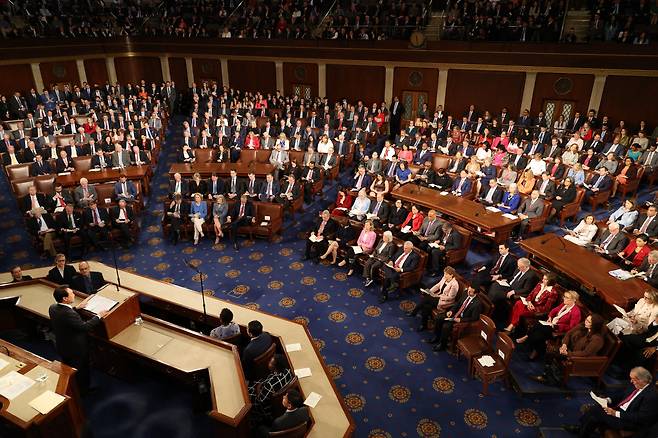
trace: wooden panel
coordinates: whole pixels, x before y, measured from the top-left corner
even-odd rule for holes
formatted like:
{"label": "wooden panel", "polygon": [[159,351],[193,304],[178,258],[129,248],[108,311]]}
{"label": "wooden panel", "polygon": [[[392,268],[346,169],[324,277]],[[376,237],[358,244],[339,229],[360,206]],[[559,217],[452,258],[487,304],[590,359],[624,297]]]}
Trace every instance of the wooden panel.
{"label": "wooden panel", "polygon": [[449,70],[446,97],[446,110],[450,114],[461,119],[462,114],[467,111],[469,104],[475,104],[479,112],[487,110],[498,115],[503,107],[507,107],[510,114],[516,118],[519,114],[525,80],[525,73],[517,72],[485,71]]}
{"label": "wooden panel", "polygon": [[159,58],[155,57],[119,57],[115,59],[115,67],[118,81],[123,84],[128,83],[136,83],[143,79],[148,83],[154,82],[159,83],[162,81],[162,71]]}
{"label": "wooden panel", "polygon": [[95,59],[85,59],[84,63],[87,80],[91,85],[96,84],[101,85],[105,84],[108,80],[108,76],[106,63],[105,59],[101,58]]}
{"label": "wooden panel", "polygon": [[[545,100],[567,100],[575,102],[575,109],[582,114],[586,114],[589,109],[588,107],[595,75],[538,73],[536,79],[531,108],[531,114],[535,117],[543,108],[543,104]],[[558,80],[565,83],[569,83],[565,79],[571,80],[571,89],[559,90],[561,84],[557,84]]]}
{"label": "wooden panel", "polygon": [[284,93],[286,95],[292,95],[292,88],[293,84],[302,84],[311,86],[311,92],[314,97],[318,95],[318,69],[317,64],[305,63],[283,63]]}
{"label": "wooden panel", "polygon": [[231,88],[248,91],[261,91],[267,93],[276,92],[276,81],[275,62],[253,61],[228,61],[229,79]]}
{"label": "wooden panel", "polygon": [[384,98],[385,74],[385,68],[374,66],[356,66],[328,64],[326,75],[327,81],[326,85],[327,93],[327,97],[332,100],[343,98],[348,98],[348,100],[361,99],[369,106],[374,102],[382,102]]}
{"label": "wooden panel", "polygon": [[79,77],[75,60],[70,61],[46,62],[40,63],[40,69],[44,86],[49,87],[56,83],[79,84]]}
{"label": "wooden panel", "polygon": [[[613,126],[618,124],[619,120],[624,120],[629,127],[636,129],[639,125],[640,120],[645,120],[650,129],[658,125],[658,107],[655,103],[655,96],[658,96],[658,78],[637,77],[607,76],[599,114],[601,116],[608,115]],[[653,100],[650,96],[654,96]]]}
{"label": "wooden panel", "polygon": [[171,79],[175,82],[177,89],[182,90],[186,89],[188,86],[188,81],[186,63],[184,58],[169,58],[169,67]]}
{"label": "wooden panel", "polygon": [[[0,93],[10,96],[16,91],[20,91],[23,96],[28,95],[29,90],[35,86],[31,69],[30,64],[16,64],[12,65],[0,66]],[[43,90],[36,90],[40,93]]]}
{"label": "wooden panel", "polygon": [[192,60],[195,83],[200,86],[204,80],[210,82],[215,81],[220,87],[222,83],[220,59],[205,59],[195,58]]}
{"label": "wooden panel", "polygon": [[439,72],[437,69],[417,68],[396,67],[394,73],[393,96],[398,96],[402,101],[402,92],[410,90],[413,91],[422,91],[428,93],[428,108],[431,113],[436,107],[436,98],[438,82],[438,76]]}

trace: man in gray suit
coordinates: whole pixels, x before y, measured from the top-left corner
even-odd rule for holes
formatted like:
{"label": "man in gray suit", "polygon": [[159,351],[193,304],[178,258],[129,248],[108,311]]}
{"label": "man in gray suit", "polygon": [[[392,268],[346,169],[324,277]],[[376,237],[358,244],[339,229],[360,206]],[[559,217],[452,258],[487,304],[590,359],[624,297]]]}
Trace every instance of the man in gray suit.
{"label": "man in gray suit", "polygon": [[639,164],[645,167],[645,173],[653,171],[658,165],[658,153],[656,150],[656,144],[650,144],[649,149],[644,152],[638,161],[638,165]]}
{"label": "man in gray suit", "polygon": [[74,197],[76,205],[81,208],[86,208],[90,200],[97,200],[97,194],[95,189],[93,185],[89,185],[87,179],[83,177],[80,180],[80,186],[76,187],[74,191]]}
{"label": "man in gray suit", "polygon": [[309,146],[303,157],[303,167],[307,167],[311,161],[315,163],[319,162],[319,156],[317,152],[315,150],[313,146]]}
{"label": "man in gray suit", "polygon": [[285,165],[289,162],[288,151],[282,150],[279,142],[276,142],[274,148],[269,157],[270,164],[274,166],[274,179],[278,181],[279,179],[279,174],[280,170],[283,170]]}
{"label": "man in gray suit", "polygon": [[600,236],[593,242],[595,246],[593,251],[605,256],[614,255],[624,250],[628,242],[627,236],[620,232],[620,225],[615,222],[611,222],[608,226],[607,230],[600,234]]}
{"label": "man in gray suit", "polygon": [[[544,201],[540,197],[540,191],[536,189],[531,192],[530,197],[526,198],[516,213],[522,221],[519,226],[518,235],[518,240],[522,240],[528,226],[530,219],[541,216],[544,210]],[[548,176],[545,172],[542,176]],[[549,180],[549,182],[553,182]]]}
{"label": "man in gray suit", "polygon": [[556,188],[555,182],[550,179],[550,174],[546,171],[542,173],[541,179],[538,183],[536,187],[539,193],[539,197],[550,201],[555,196],[555,192]]}
{"label": "man in gray suit", "polygon": [[114,152],[111,155],[112,166],[115,167],[124,168],[130,166],[131,163],[129,151],[124,150],[120,144],[116,144]]}
{"label": "man in gray suit", "polygon": [[429,253],[429,245],[437,240],[441,237],[442,227],[442,221],[437,218],[436,210],[429,210],[427,216],[424,220],[419,230],[414,232],[411,239],[414,243],[417,246],[424,251]]}

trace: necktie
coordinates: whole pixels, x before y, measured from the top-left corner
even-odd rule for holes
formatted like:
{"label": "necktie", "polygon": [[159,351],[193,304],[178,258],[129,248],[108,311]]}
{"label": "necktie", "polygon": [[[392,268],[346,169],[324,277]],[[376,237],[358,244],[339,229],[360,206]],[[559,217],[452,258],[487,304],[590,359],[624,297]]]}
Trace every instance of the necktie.
{"label": "necktie", "polygon": [[71,213],[69,216],[69,221],[70,229],[71,229],[75,228],[75,224],[73,215]]}
{"label": "necktie", "polygon": [[620,407],[632,400],[633,398],[639,391],[638,389],[634,389],[628,396],[617,405],[617,407]]}
{"label": "necktie", "polygon": [[85,277],[85,284],[86,292],[92,292],[93,290],[93,289],[90,277],[86,276]]}
{"label": "necktie", "polygon": [[653,219],[655,217],[651,216],[653,217],[647,217],[647,218],[642,225],[639,230],[640,233],[642,234],[646,233],[646,231],[649,225]]}
{"label": "necktie", "polygon": [[268,197],[272,195],[272,184],[273,183],[269,182],[268,183],[267,193],[266,193]]}
{"label": "necktie", "polygon": [[597,180],[593,186],[593,188],[597,188],[602,178],[600,175],[597,179]]}
{"label": "necktie", "polygon": [[291,185],[293,184],[288,183],[288,186],[286,191],[285,194],[290,194],[293,186]]}
{"label": "necktie", "polygon": [[127,195],[128,191],[127,190],[127,183],[122,183],[122,193],[125,195]]}
{"label": "necktie", "polygon": [[472,301],[472,297],[468,296],[454,316],[456,318],[460,318],[464,311],[470,303]]}
{"label": "necktie", "polygon": [[394,265],[397,268],[401,267],[406,259],[407,255],[408,254],[403,252],[397,259]]}
{"label": "necktie", "polygon": [[648,165],[649,165],[650,161],[651,162],[653,154],[653,152],[650,152],[647,156],[646,160],[645,158],[645,163],[643,164]]}
{"label": "necktie", "polygon": [[653,273],[656,266],[656,264],[653,264],[649,270],[648,273],[647,277],[650,278],[652,278]]}
{"label": "necktie", "polygon": [[490,188],[487,194],[486,199],[487,202],[492,203],[493,201],[493,199],[492,198],[495,191],[495,186],[494,188]]}
{"label": "necktie", "polygon": [[84,198],[88,198],[88,190],[85,188],[83,188],[83,196]]}
{"label": "necktie", "polygon": [[99,220],[97,211],[98,210],[94,209],[92,211],[93,214],[94,224],[97,225],[99,224]]}
{"label": "necktie", "polygon": [[232,179],[231,184],[231,192],[235,193],[236,191],[236,180],[234,179]]}
{"label": "necktie", "polygon": [[245,204],[241,204],[239,213],[239,217],[243,217],[245,209]]}
{"label": "necktie", "polygon": [[428,225],[428,226],[425,232],[425,236],[428,236],[429,234],[434,221],[433,219]]}
{"label": "necktie", "polygon": [[357,181],[356,187],[359,188],[361,188],[364,176],[365,175],[360,175]]}
{"label": "necktie", "polygon": [[381,202],[378,202],[375,206],[374,211],[373,209],[373,214],[376,215],[377,215],[381,205]]}
{"label": "necktie", "polygon": [[502,264],[504,258],[505,257],[501,255],[494,266],[491,272],[494,274],[496,274],[500,268]]}
{"label": "necktie", "polygon": [[391,177],[393,176],[395,169],[395,165],[391,164],[389,169],[388,176]]}
{"label": "necktie", "polygon": [[519,271],[517,273],[509,284],[510,284],[510,286],[516,282],[523,274],[523,272]]}
{"label": "necktie", "polygon": [[122,208],[121,211],[123,215],[123,219],[126,220],[128,219],[127,215],[126,210]]}
{"label": "necktie", "polygon": [[614,236],[613,234],[609,234],[609,236],[602,242],[601,247],[605,249],[606,249],[607,245],[610,243]]}
{"label": "necktie", "polygon": [[324,229],[326,224],[326,221],[322,221],[322,222],[319,228],[318,229],[318,235],[322,235]]}

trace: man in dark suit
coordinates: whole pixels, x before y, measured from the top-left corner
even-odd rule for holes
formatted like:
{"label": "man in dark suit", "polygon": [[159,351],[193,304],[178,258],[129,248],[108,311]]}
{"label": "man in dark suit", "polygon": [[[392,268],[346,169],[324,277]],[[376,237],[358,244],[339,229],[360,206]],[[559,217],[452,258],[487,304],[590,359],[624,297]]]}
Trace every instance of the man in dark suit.
{"label": "man in dark suit", "polygon": [[543,214],[544,208],[544,201],[540,197],[539,190],[533,190],[530,196],[525,199],[517,211],[517,214],[522,221],[519,227],[518,233],[519,239],[522,239],[529,223],[529,220],[535,218],[539,217]]}
{"label": "man in dark suit", "polygon": [[247,194],[250,200],[257,199],[258,195],[259,195],[260,191],[261,182],[257,180],[253,171],[249,171],[247,179],[243,183],[242,188],[243,186],[243,193]]}
{"label": "man in dark suit", "polygon": [[387,222],[390,210],[389,204],[385,201],[383,193],[378,193],[375,200],[370,203],[369,214],[368,218],[374,221],[376,225],[380,226],[379,225]]}
{"label": "man in dark suit", "polygon": [[441,238],[435,242],[436,247],[429,247],[427,252],[429,253],[429,261],[431,276],[435,277],[439,276],[446,264],[446,260],[448,251],[460,248],[462,244],[462,234],[455,230],[450,222],[443,222],[441,233]]}
{"label": "man in dark suit", "polygon": [[124,199],[120,199],[117,206],[113,207],[110,212],[110,217],[112,222],[112,226],[120,231],[120,236],[118,240],[120,245],[125,248],[128,248],[132,246],[134,242],[131,232],[131,227],[134,220],[134,213],[132,207],[128,206]]}
{"label": "man in dark suit", "polygon": [[[309,238],[306,242],[305,254],[303,260],[312,259],[315,263],[319,263],[319,256],[323,254],[326,250],[328,245],[328,239],[332,237],[335,234],[337,226],[335,221],[331,217],[329,210],[324,210],[316,221],[316,223],[311,232]],[[317,240],[320,236],[322,240]],[[312,237],[314,241],[310,240]]]}
{"label": "man in dark suit", "polygon": [[71,286],[75,290],[89,294],[93,294],[106,284],[105,280],[102,273],[90,270],[89,264],[85,261],[81,261],[78,266],[79,274],[74,277]]}
{"label": "man in dark suit", "polygon": [[245,376],[249,381],[254,379],[253,373],[254,359],[261,355],[272,345],[273,341],[271,336],[268,332],[263,332],[263,327],[260,321],[255,320],[248,322],[247,330],[250,340],[242,352],[241,361]]}
{"label": "man in dark suit", "polygon": [[171,225],[169,235],[171,241],[175,246],[180,238],[180,229],[181,225],[188,216],[190,208],[189,203],[182,203],[182,194],[176,194],[173,201],[170,204],[167,211],[167,216]]}
{"label": "man in dark suit", "polygon": [[577,433],[580,438],[588,438],[597,435],[596,430],[604,431],[610,429],[617,431],[638,431],[651,426],[655,423],[655,417],[658,406],[658,393],[652,382],[652,373],[641,367],[634,367],[629,374],[632,386],[619,397],[607,398],[607,407],[596,404],[582,415],[579,426],[566,426],[567,431]]}
{"label": "man in dark suit", "polygon": [[255,219],[253,211],[253,205],[249,200],[247,194],[243,193],[240,198],[239,202],[234,203],[232,208],[230,209],[227,217],[227,221],[230,225],[231,238],[235,250],[239,250],[239,245],[237,240],[237,236],[239,227],[255,223]]}
{"label": "man in dark suit", "polygon": [[77,380],[81,394],[86,394],[89,390],[90,383],[89,364],[88,332],[101,324],[101,318],[106,316],[107,312],[102,312],[85,322],[73,308],[75,296],[71,288],[60,286],[55,289],[53,294],[56,304],[49,306],[49,314],[52,328],[54,333],[57,350],[65,364],[77,369]]}
{"label": "man in dark suit", "polygon": [[434,332],[434,336],[429,342],[438,344],[433,347],[433,351],[440,351],[445,350],[452,331],[454,323],[469,322],[473,322],[479,319],[482,309],[482,305],[477,296],[477,290],[470,285],[467,289],[467,293],[462,300],[454,304],[450,310],[444,314],[439,315],[435,321]]}
{"label": "man in dark suit", "polygon": [[286,409],[285,413],[275,419],[269,428],[265,425],[261,425],[258,430],[259,437],[266,438],[270,436],[270,432],[282,431],[293,428],[308,422],[310,418],[309,413],[309,408],[304,405],[304,400],[300,393],[295,389],[291,389],[283,396],[282,403]]}
{"label": "man in dark suit", "polygon": [[455,179],[452,186],[452,193],[457,196],[463,196],[467,195],[471,192],[472,186],[472,182],[468,176],[467,172],[465,170],[461,170],[459,178]]}
{"label": "man in dark suit", "polygon": [[174,199],[173,198],[174,194],[178,193],[183,195],[188,193],[189,187],[187,181],[183,179],[180,173],[174,173],[174,179],[169,182],[169,188],[170,198]]}
{"label": "man in dark suit", "polygon": [[652,238],[658,236],[658,215],[656,214],[658,210],[656,206],[650,206],[645,213],[639,215],[634,223],[624,231],[631,231],[635,235],[645,234]]}
{"label": "man in dark suit", "polygon": [[422,186],[426,187],[430,184],[434,184],[436,174],[432,167],[432,161],[425,161],[422,165],[423,167],[416,174],[413,180],[414,183]]}
{"label": "man in dark suit", "polygon": [[224,183],[214,172],[206,183],[208,199],[211,200],[215,199],[218,196],[224,194]]}
{"label": "man in dark suit", "polygon": [[236,199],[241,194],[245,192],[244,186],[242,181],[238,178],[237,173],[233,168],[230,172],[229,178],[225,181],[224,185],[226,193],[224,194],[230,199]]}
{"label": "man in dark suit", "polygon": [[489,265],[485,265],[477,266],[474,270],[474,274],[470,282],[478,289],[482,286],[486,289],[488,289],[492,282],[498,280],[503,279],[509,281],[514,273],[516,266],[515,258],[510,253],[508,245],[504,243],[498,244],[499,257]]}
{"label": "man in dark suit", "polygon": [[45,195],[37,192],[36,186],[30,186],[28,189],[28,194],[22,197],[20,204],[23,212],[28,213],[34,209],[40,209],[38,208],[48,209],[49,205],[50,205]]}
{"label": "man in dark suit", "polygon": [[46,279],[51,282],[61,285],[70,285],[73,279],[76,274],[75,268],[73,266],[66,264],[66,256],[63,254],[57,254],[55,257],[55,267],[51,268],[48,273]]}
{"label": "man in dark suit", "polygon": [[104,208],[99,208],[96,200],[92,200],[87,208],[83,212],[83,224],[84,224],[87,237],[92,246],[99,249],[104,250],[105,248],[101,243],[101,241],[108,241],[108,232],[110,221],[108,211]]}
{"label": "man in dark suit", "polygon": [[381,295],[379,301],[381,303],[385,302],[389,297],[389,293],[395,291],[398,287],[398,283],[401,273],[413,271],[417,267],[419,260],[418,255],[413,251],[414,247],[412,241],[406,241],[403,246],[391,260],[383,268],[384,278],[382,284]]}
{"label": "man in dark suit", "polygon": [[82,248],[83,253],[86,253],[86,236],[83,232],[83,221],[81,215],[75,211],[72,204],[67,204],[64,211],[57,216],[57,227],[60,234],[64,239],[67,256],[70,257],[70,250],[71,240],[74,236],[78,236],[82,238]]}
{"label": "man in dark suit", "polygon": [[517,268],[509,281],[501,279],[493,283],[489,288],[488,295],[494,306],[494,314],[492,318],[496,322],[502,324],[508,322],[509,306],[512,300],[522,297],[526,298],[539,281],[534,271],[530,270],[531,264],[529,259],[524,257],[517,260]]}
{"label": "man in dark suit", "polygon": [[265,182],[261,186],[261,188],[259,196],[259,200],[265,202],[274,202],[279,194],[279,184],[274,178],[272,174],[267,174]]}
{"label": "man in dark suit", "polygon": [[46,175],[52,173],[52,170],[48,162],[43,160],[41,153],[38,153],[35,157],[35,162],[31,165],[30,172],[31,176],[37,176]]}
{"label": "man in dark suit", "polygon": [[652,250],[649,254],[644,260],[640,267],[631,271],[632,274],[635,274],[639,272],[644,272],[645,274],[642,278],[653,287],[656,288],[658,287],[658,250]]}
{"label": "man in dark suit", "polygon": [[306,167],[302,171],[302,175],[304,202],[310,204],[313,200],[313,187],[316,182],[320,180],[320,169],[315,165],[315,161],[310,161]]}
{"label": "man in dark suit", "polygon": [[390,118],[391,136],[394,137],[399,134],[400,130],[401,122],[402,117],[405,112],[405,108],[396,95],[390,107],[389,114],[390,114]]}
{"label": "man in dark suit", "polygon": [[594,251],[603,256],[613,256],[623,251],[628,243],[628,239],[624,234],[620,232],[620,224],[613,222],[608,225],[608,229],[601,233],[599,235],[594,241]]}
{"label": "man in dark suit", "polygon": [[480,191],[478,198],[479,202],[487,206],[491,206],[499,204],[501,202],[504,191],[497,183],[495,178],[489,180],[488,186],[483,186]]}
{"label": "man in dark suit", "polygon": [[296,183],[294,175],[290,174],[287,178],[287,180],[282,186],[278,197],[276,197],[276,201],[284,206],[284,210],[288,210],[291,208],[293,201],[300,196],[301,192],[299,185]]}
{"label": "man in dark suit", "polygon": [[584,202],[588,203],[590,197],[598,193],[608,191],[612,186],[612,180],[608,174],[608,170],[604,167],[600,167],[597,171],[597,173],[590,178],[589,182],[584,184],[585,189]]}

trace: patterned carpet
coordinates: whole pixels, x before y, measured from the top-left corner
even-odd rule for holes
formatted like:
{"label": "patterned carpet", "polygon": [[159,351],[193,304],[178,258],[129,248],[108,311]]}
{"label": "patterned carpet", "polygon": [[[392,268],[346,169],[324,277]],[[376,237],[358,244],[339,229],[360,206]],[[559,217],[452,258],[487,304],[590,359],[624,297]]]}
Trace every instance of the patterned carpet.
{"label": "patterned carpet", "polygon": [[[176,155],[172,147],[165,145],[152,187],[152,194],[144,214],[139,244],[130,251],[121,250],[117,252],[119,268],[194,289],[198,289],[198,277],[182,263],[184,258],[198,260],[205,275],[204,284],[215,296],[302,322],[308,326],[356,423],[356,437],[537,437],[539,425],[553,426],[576,421],[586,399],[556,396],[524,397],[495,383],[486,397],[480,394],[481,382],[467,378],[465,362],[447,353],[434,353],[424,339],[429,336],[413,331],[420,321],[404,316],[404,311],[413,306],[410,300],[393,300],[379,306],[375,288],[364,288],[359,276],[347,277],[344,269],[301,262],[304,244],[299,235],[308,228],[317,211],[335,197],[336,184],[325,189],[325,199],[307,207],[298,224],[287,229],[279,240],[272,244],[259,240],[253,243],[245,242],[239,253],[223,243],[216,245],[208,238],[196,247],[185,241],[174,247],[163,239],[159,223],[167,185],[166,171]],[[5,220],[0,224],[1,268],[6,271],[12,263],[21,263],[24,267],[43,265],[30,246],[6,183],[2,178],[1,212]],[[136,388],[106,377],[114,397],[129,394],[160,409],[176,410],[187,422],[173,436],[198,436],[198,430],[190,424],[189,408],[185,397],[163,396],[157,382],[140,383]],[[108,430],[92,424],[94,434],[100,436],[149,436],[163,429],[156,419],[165,417],[159,411],[154,419],[131,433],[130,429]],[[490,256],[491,249],[474,243],[464,268]],[[87,402],[91,418],[103,423],[100,407],[107,408],[107,399]],[[111,264],[111,253],[94,253],[92,259]],[[169,138],[176,138],[180,133],[176,129],[169,132]],[[151,393],[137,395],[137,389]]]}

